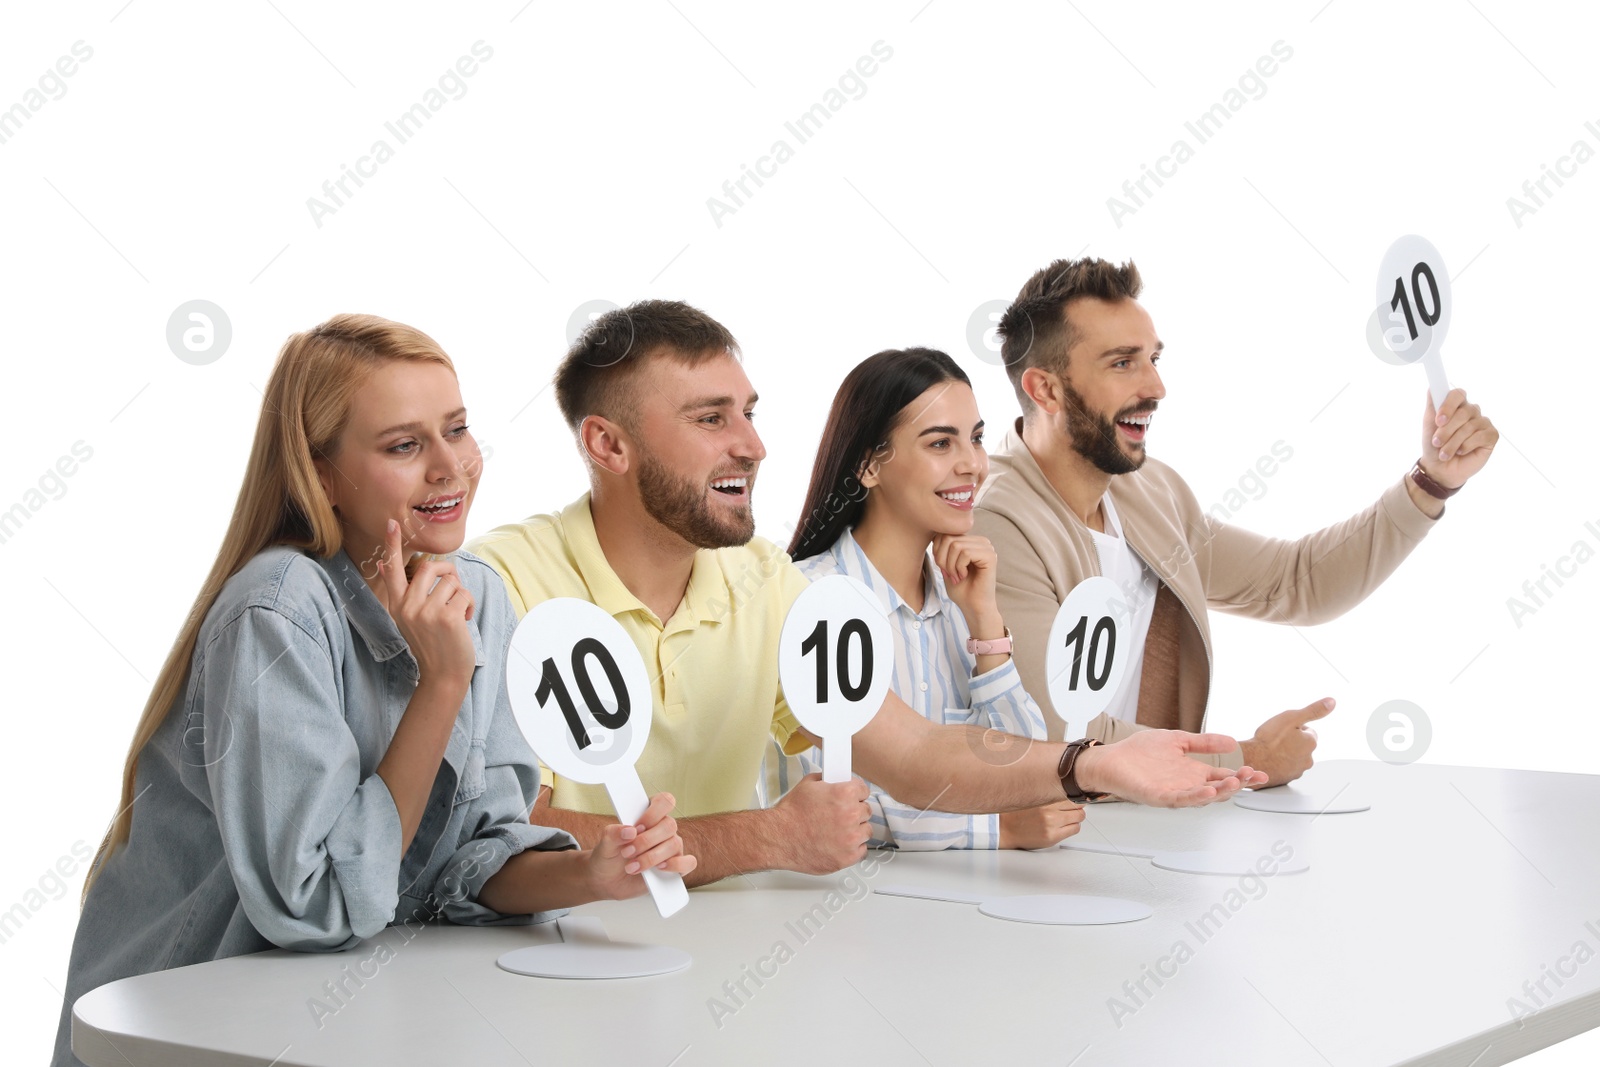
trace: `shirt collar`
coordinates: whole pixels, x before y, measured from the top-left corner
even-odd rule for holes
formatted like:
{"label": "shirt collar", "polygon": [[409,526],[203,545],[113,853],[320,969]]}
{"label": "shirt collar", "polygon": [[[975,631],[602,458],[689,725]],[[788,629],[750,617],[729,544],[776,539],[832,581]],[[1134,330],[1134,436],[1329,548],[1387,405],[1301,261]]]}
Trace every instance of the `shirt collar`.
{"label": "shirt collar", "polygon": [[[382,662],[409,650],[392,617],[369,587],[345,550],[343,547],[330,557],[317,560],[333,583],[346,619],[361,638],[375,661]],[[468,626],[475,653],[475,665],[482,666],[487,662],[478,625]]]}
{"label": "shirt collar", "polygon": [[1101,504],[1104,512],[1105,528],[1104,535],[1116,539],[1123,539],[1122,524],[1109,490],[1102,497]]}
{"label": "shirt collar", "polygon": [[674,618],[681,624],[672,629],[695,627],[703,623],[721,623],[728,616],[732,601],[730,587],[712,550],[703,549],[696,552],[690,579],[681,604]]}
{"label": "shirt collar", "polygon": [[[560,514],[573,560],[593,603],[614,617],[637,610],[653,620],[656,614],[627,588],[608,561],[599,542],[593,518],[590,495],[586,493]],[[683,599],[673,619],[679,621],[674,630],[723,621],[729,609],[729,587],[712,549],[699,549],[694,555],[691,574]],[[657,620],[666,625],[673,620]]]}
{"label": "shirt collar", "polygon": [[1023,436],[1023,418],[1017,417],[1003,439],[998,454],[1006,457],[1025,483],[1044,496],[1045,500],[1053,500],[1065,512],[1070,514],[1071,510],[1044,473]]}
{"label": "shirt collar", "polygon": [[853,532],[848,528],[843,531],[830,550],[838,563],[841,572],[861,581],[874,592],[887,614],[901,610],[914,617],[924,618],[939,614],[943,611],[946,595],[942,577],[925,552],[923,561],[924,605],[922,612],[916,612],[881,574],[853,536]]}
{"label": "shirt collar", "polygon": [[[1067,526],[1093,533],[1067,504],[1045,474],[1022,435],[1023,419],[1018,416],[1004,438],[1000,450],[991,453],[991,463],[998,456],[1043,500],[1057,512]],[[1134,475],[1118,475],[1113,477],[1102,500],[1107,514],[1107,535],[1121,538],[1145,561],[1156,557],[1148,552],[1139,497],[1131,487],[1135,486]],[[1125,506],[1120,512],[1114,505],[1113,499],[1120,496]],[[1131,531],[1125,512],[1134,512]]]}
{"label": "shirt collar", "polygon": [[[1085,530],[1089,529],[1067,503],[1045,473],[1023,437],[1023,418],[1017,417],[1002,441],[1001,447],[990,457],[1000,456],[1038,496],[1047,502],[1069,523]],[[1122,476],[1113,476],[1102,501],[1109,515],[1112,508],[1110,500],[1113,488],[1122,484]],[[1113,536],[1123,536],[1120,532],[1112,534],[1108,527],[1107,533]],[[1116,524],[1120,529],[1121,523],[1119,518]]]}

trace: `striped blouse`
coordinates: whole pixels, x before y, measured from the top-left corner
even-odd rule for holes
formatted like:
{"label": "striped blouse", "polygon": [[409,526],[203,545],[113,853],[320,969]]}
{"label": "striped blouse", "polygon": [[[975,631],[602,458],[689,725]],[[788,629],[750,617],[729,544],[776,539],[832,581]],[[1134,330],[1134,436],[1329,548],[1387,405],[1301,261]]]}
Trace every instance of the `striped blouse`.
{"label": "striped blouse", "polygon": [[[795,563],[809,580],[840,573],[862,582],[880,598],[895,638],[892,690],[907,704],[933,723],[973,725],[1040,739],[1046,736],[1043,712],[1024,689],[1013,661],[974,677],[975,656],[966,650],[969,628],[961,609],[947,596],[942,575],[929,556],[924,562],[924,607],[915,612],[879,573],[848,529],[829,550]],[[869,782],[873,846],[925,851],[954,848],[979,849],[999,847],[999,816],[995,814],[957,814],[923,810],[897,801]],[[774,742],[768,751],[760,801],[773,803],[804,775],[821,770],[820,753],[815,749],[787,757]]]}

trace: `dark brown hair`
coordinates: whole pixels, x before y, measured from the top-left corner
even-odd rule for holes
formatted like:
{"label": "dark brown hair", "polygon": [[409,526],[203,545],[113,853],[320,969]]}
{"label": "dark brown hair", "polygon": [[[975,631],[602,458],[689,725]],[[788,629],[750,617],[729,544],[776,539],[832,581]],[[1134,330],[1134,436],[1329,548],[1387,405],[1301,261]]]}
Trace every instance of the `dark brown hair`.
{"label": "dark brown hair", "polygon": [[648,360],[665,355],[694,366],[719,355],[739,356],[738,344],[730,332],[707,314],[681,301],[645,300],[599,315],[572,344],[553,378],[557,402],[564,419],[574,432],[588,415],[600,415],[631,426],[638,408],[626,384]]}
{"label": "dark brown hair", "polygon": [[800,521],[787,551],[798,561],[828,550],[846,530],[859,521],[868,491],[860,483],[860,473],[869,458],[887,448],[888,439],[903,417],[904,409],[928,389],[944,381],[958,380],[971,386],[968,376],[947,353],[921,347],[879,352],[857,365],[847,376],[836,394],[820,443]]}
{"label": "dark brown hair", "polygon": [[1001,357],[1025,416],[1034,406],[1020,383],[1025,370],[1034,367],[1065,375],[1069,351],[1078,339],[1066,315],[1069,302],[1079,297],[1090,297],[1113,302],[1123,299],[1137,299],[1143,285],[1137,268],[1131,260],[1119,266],[1102,259],[1085,258],[1074,260],[1058,259],[1029,278],[1001,319],[996,330],[1002,340]]}

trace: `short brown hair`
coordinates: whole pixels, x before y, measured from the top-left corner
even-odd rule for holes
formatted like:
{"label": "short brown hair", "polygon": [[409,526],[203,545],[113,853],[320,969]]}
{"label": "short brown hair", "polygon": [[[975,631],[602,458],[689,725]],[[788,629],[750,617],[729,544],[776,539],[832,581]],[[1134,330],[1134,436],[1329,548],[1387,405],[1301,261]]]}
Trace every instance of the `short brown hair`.
{"label": "short brown hair", "polygon": [[600,314],[572,344],[554,376],[557,403],[565,420],[574,432],[588,415],[601,415],[631,427],[638,408],[626,384],[647,361],[663,354],[694,366],[716,356],[740,357],[737,341],[725,327],[700,310],[680,301],[646,300]]}
{"label": "short brown hair", "polygon": [[1108,301],[1137,298],[1143,287],[1139,272],[1131,260],[1119,266],[1102,259],[1085,258],[1074,260],[1058,259],[1029,278],[1001,319],[996,330],[1002,340],[1001,354],[1005,368],[1025,414],[1032,410],[1032,402],[1020,384],[1024,372],[1032,366],[1065,375],[1069,351],[1078,339],[1066,315],[1067,304],[1075,298],[1090,297]]}

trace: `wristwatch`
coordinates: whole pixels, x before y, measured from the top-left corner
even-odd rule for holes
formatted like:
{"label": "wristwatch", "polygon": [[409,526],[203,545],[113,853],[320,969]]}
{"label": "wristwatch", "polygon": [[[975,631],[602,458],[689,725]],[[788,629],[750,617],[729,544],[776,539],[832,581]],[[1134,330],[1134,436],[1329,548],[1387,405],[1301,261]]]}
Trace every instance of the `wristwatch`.
{"label": "wristwatch", "polygon": [[1069,742],[1062,754],[1057,771],[1061,784],[1068,799],[1079,804],[1104,798],[1109,793],[1085,791],[1078,784],[1076,777],[1076,762],[1084,749],[1103,745],[1103,741],[1087,738]]}
{"label": "wristwatch", "polygon": [[1012,650],[1012,634],[1006,626],[1003,638],[990,640],[980,640],[969,637],[966,647],[968,652],[976,656],[1010,654]]}
{"label": "wristwatch", "polygon": [[1435,481],[1422,467],[1420,458],[1413,466],[1409,474],[1412,480],[1423,492],[1436,499],[1445,500],[1456,494],[1461,487],[1446,487]]}

